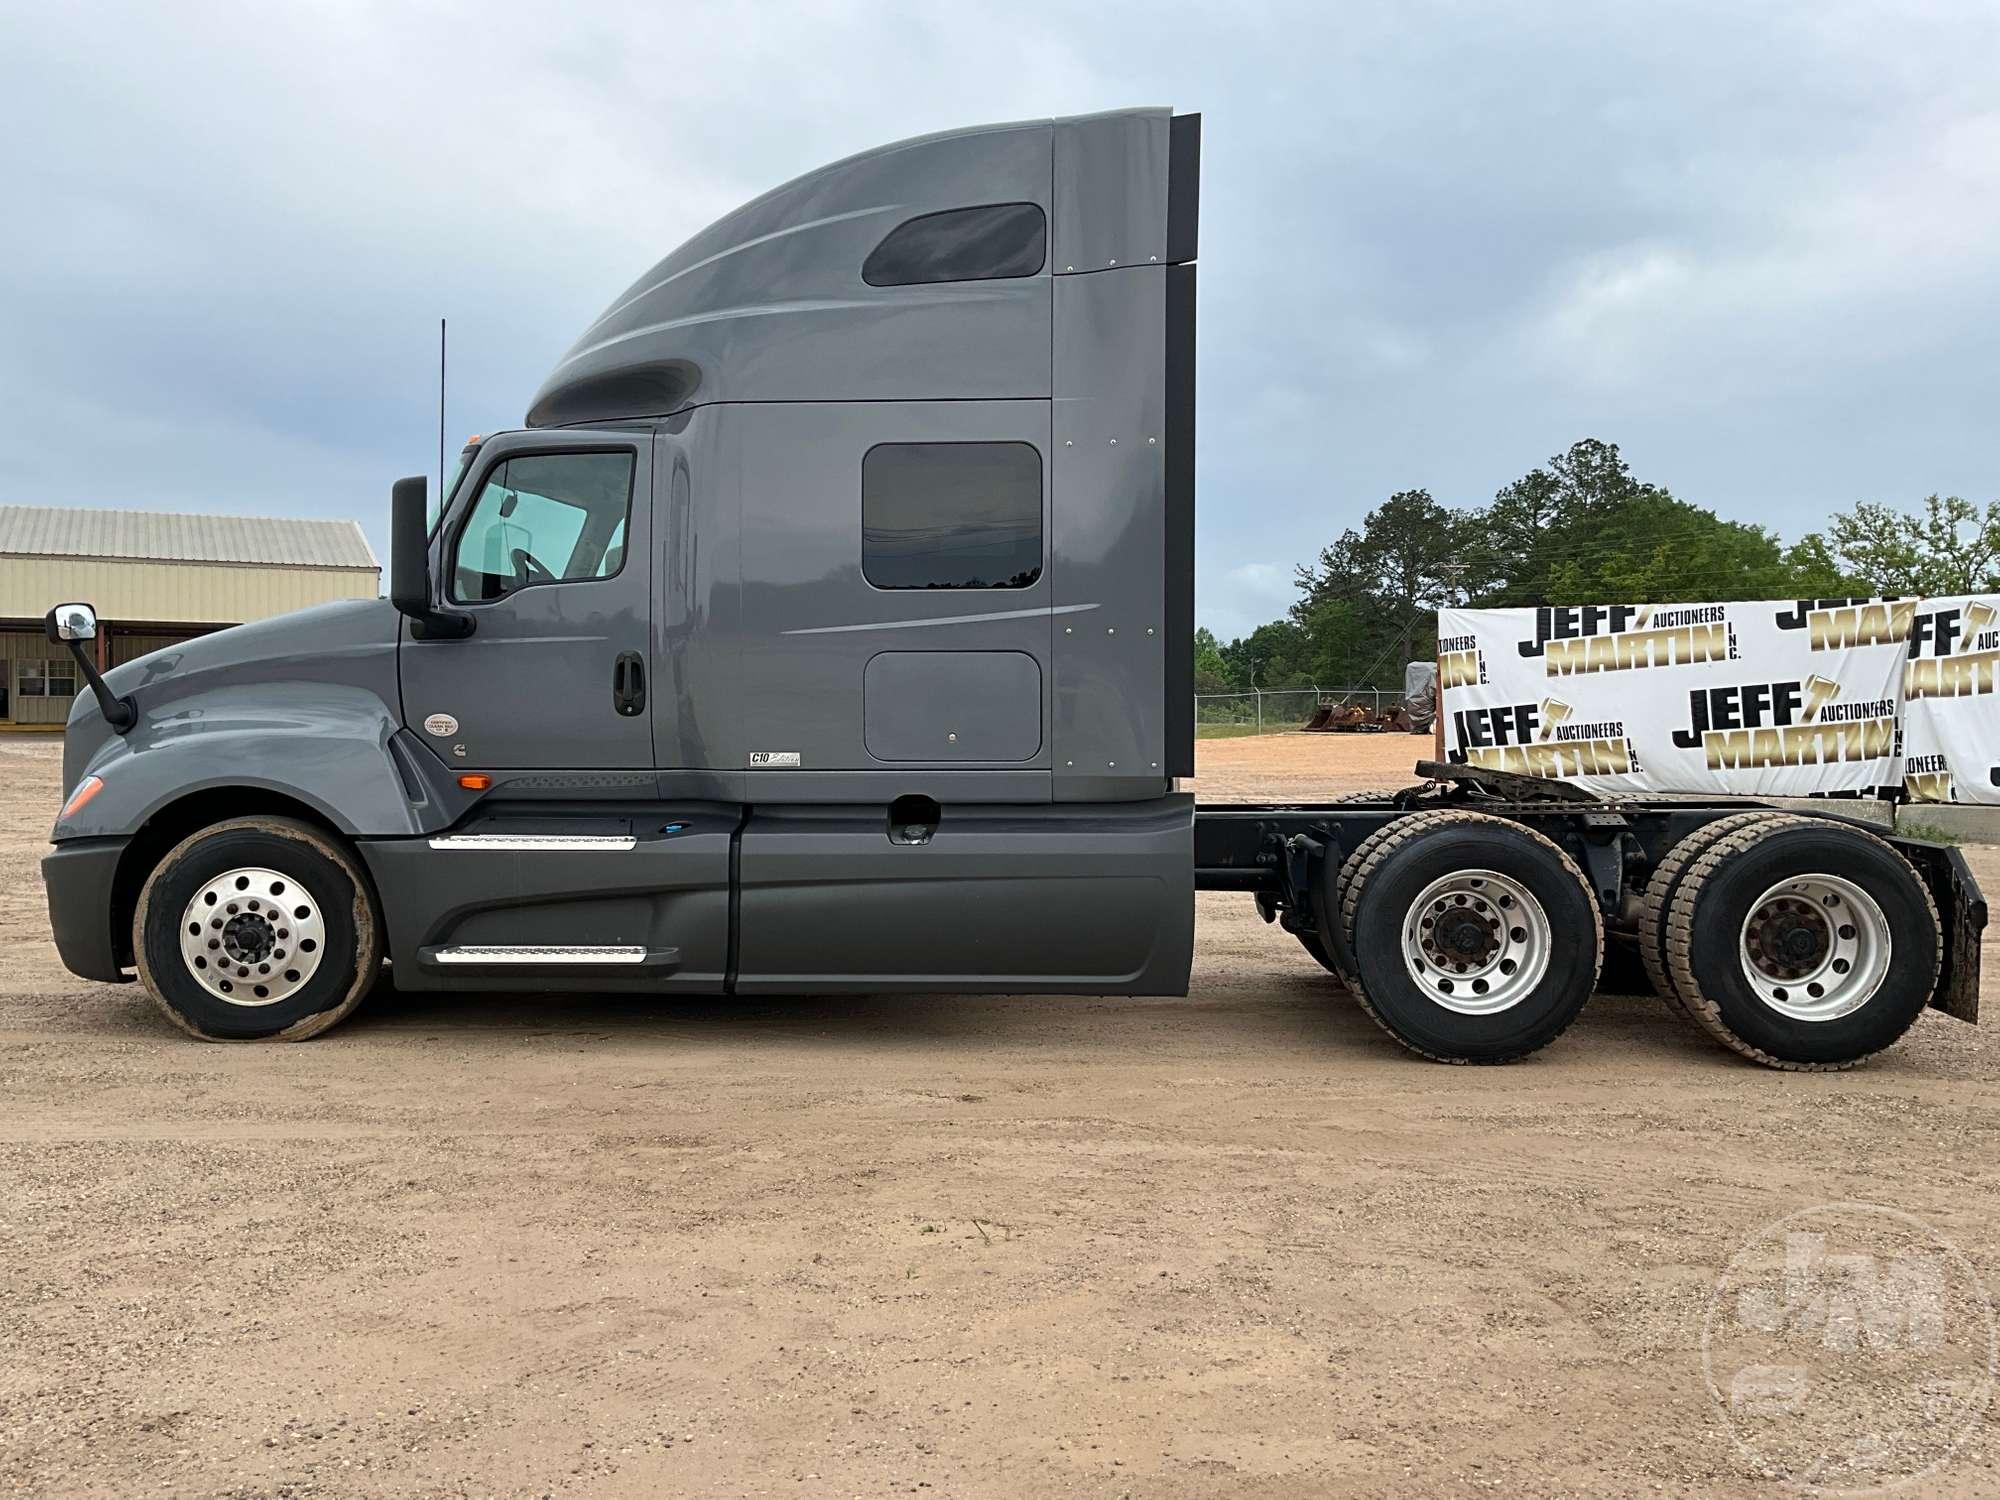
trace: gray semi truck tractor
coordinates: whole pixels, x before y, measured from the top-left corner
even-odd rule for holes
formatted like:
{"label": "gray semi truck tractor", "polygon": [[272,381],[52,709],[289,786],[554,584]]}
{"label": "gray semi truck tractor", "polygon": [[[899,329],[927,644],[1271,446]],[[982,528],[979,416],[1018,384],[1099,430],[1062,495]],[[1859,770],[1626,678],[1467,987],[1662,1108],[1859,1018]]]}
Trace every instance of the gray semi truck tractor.
{"label": "gray semi truck tractor", "polygon": [[1927,1005],[1973,1020],[1984,903],[1954,850],[1734,801],[1599,800],[1550,781],[1434,763],[1404,792],[1316,804],[1199,807],[1179,781],[1191,777],[1198,117],[1145,109],[952,131],[856,155],[778,188],[705,229],[622,292],[553,368],[518,429],[472,443],[434,507],[420,478],[393,486],[391,598],[334,604],[205,636],[97,675],[87,603],[50,611],[90,683],[67,724],[63,805],[43,867],[56,943],[73,973],[108,982],[136,977],[174,1022],[201,1038],[308,1038],[350,1014],[389,963],[400,989],[763,995],[877,991],[1185,994],[1197,888],[1243,892],[1406,1047],[1437,1060],[1506,1061],[1553,1041],[1592,994],[1610,941],[1677,1010],[1747,1056],[1781,1067],[1839,1067],[1894,1043]]}

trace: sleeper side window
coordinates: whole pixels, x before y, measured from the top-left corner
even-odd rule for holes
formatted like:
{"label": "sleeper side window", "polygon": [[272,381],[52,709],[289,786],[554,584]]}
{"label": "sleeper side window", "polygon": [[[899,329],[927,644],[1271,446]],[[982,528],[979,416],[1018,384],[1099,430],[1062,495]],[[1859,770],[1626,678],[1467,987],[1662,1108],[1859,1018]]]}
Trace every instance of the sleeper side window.
{"label": "sleeper side window", "polygon": [[490,602],[532,585],[612,577],[622,568],[635,460],[630,453],[613,451],[531,455],[507,459],[489,473],[457,537],[452,570],[452,598],[459,603]]}
{"label": "sleeper side window", "polygon": [[863,573],[869,584],[882,589],[948,589],[1025,588],[1037,582],[1043,567],[1042,458],[1034,445],[1010,442],[943,442],[876,445],[863,458]]}
{"label": "sleeper side window", "polygon": [[989,279],[1012,279],[1037,275],[1046,258],[1046,217],[1036,204],[1011,203],[950,210],[910,219],[891,231],[867,257],[862,272],[865,283],[883,287]]}

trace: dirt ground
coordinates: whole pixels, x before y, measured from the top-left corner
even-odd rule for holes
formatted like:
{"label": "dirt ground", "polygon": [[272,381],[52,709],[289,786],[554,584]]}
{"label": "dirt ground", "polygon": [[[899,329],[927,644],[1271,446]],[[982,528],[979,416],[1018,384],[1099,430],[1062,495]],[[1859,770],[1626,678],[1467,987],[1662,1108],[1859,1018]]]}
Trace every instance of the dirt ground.
{"label": "dirt ground", "polygon": [[[633,1000],[377,996],[347,1025],[309,1045],[203,1046],[168,1028],[138,991],[68,977],[49,944],[36,863],[60,792],[54,743],[0,739],[0,1490],[47,1495],[964,1495],[1781,1493],[1749,1466],[1704,1387],[1699,1344],[1716,1275],[1751,1232],[1802,1206],[1856,1199],[1919,1215],[1999,1287],[2000,1039],[1932,1014],[1898,1048],[1856,1072],[1806,1077],[1765,1072],[1713,1047],[1651,999],[1603,996],[1543,1055],[1506,1069],[1440,1068],[1402,1053],[1243,897],[1204,895],[1189,999],[905,998],[648,1004]],[[1202,743],[1203,796],[1310,796],[1402,780],[1422,740],[1296,735]],[[1993,1494],[1991,1418],[1921,1493]],[[1977,853],[1988,891],[2000,891],[2000,859]]]}

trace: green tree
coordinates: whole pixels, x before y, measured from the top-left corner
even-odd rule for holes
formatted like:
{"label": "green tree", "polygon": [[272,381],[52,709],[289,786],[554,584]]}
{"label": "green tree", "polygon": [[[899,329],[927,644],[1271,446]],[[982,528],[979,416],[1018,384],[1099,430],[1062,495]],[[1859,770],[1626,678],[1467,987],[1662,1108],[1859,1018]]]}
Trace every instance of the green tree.
{"label": "green tree", "polygon": [[1239,690],[1280,688],[1309,685],[1310,679],[1302,665],[1306,645],[1304,632],[1292,621],[1280,620],[1259,627],[1246,637],[1233,641],[1221,650],[1230,683]]}
{"label": "green tree", "polygon": [[[1399,491],[1365,516],[1361,530],[1348,529],[1311,564],[1298,566],[1295,573],[1307,605],[1321,597],[1370,598],[1407,603],[1446,603],[1457,594],[1464,515],[1437,502],[1426,489]],[[1293,607],[1294,619],[1301,614],[1301,606]]]}
{"label": "green tree", "polygon": [[1649,501],[1673,500],[1664,490],[1636,480],[1615,444],[1587,438],[1501,489],[1467,529],[1467,572],[1478,602],[1490,605],[1535,605],[1557,602],[1551,595],[1556,568],[1599,553],[1623,511]]}
{"label": "green tree", "polygon": [[1792,589],[1783,597],[1798,598],[1823,598],[1850,597],[1871,594],[1873,590],[1867,580],[1848,570],[1836,556],[1824,536],[1818,533],[1808,533],[1785,551],[1785,563]]}
{"label": "green tree", "polygon": [[1865,585],[1856,592],[1950,595],[2000,589],[2000,502],[1989,502],[1984,509],[1958,496],[1930,495],[1925,498],[1921,515],[1914,515],[1877,503],[1862,502],[1833,518],[1824,546],[1851,577]]}
{"label": "green tree", "polygon": [[1230,691],[1233,685],[1229,678],[1229,670],[1215,635],[1207,627],[1200,627],[1195,631],[1194,646],[1194,691],[1199,694],[1218,694]]}
{"label": "green tree", "polygon": [[1490,607],[1615,601],[1698,602],[1767,597],[1797,597],[1791,564],[1777,537],[1759,527],[1725,520],[1633,475],[1616,444],[1588,438],[1502,489],[1468,528],[1467,569],[1476,602]]}
{"label": "green tree", "polygon": [[1312,562],[1295,570],[1300,596],[1289,616],[1304,638],[1300,664],[1311,678],[1325,686],[1366,686],[1400,680],[1404,660],[1435,653],[1435,611],[1440,605],[1461,602],[1465,515],[1439,503],[1427,490],[1399,491],[1365,516],[1360,530],[1348,528]]}
{"label": "green tree", "polygon": [[1612,601],[1685,602],[1798,597],[1779,539],[1758,527],[1720,520],[1711,512],[1661,493],[1622,503],[1595,543],[1554,557],[1546,583],[1547,603],[1568,604]]}
{"label": "green tree", "polygon": [[1197,678],[1203,692],[1317,684],[1325,688],[1382,685],[1399,680],[1403,662],[1434,651],[1436,608],[1462,602],[1492,607],[1619,602],[1676,603],[1914,593],[1951,594],[2000,589],[2000,500],[1981,508],[1956,496],[1928,496],[1919,515],[1867,502],[1835,517],[1825,534],[1811,532],[1789,546],[1761,526],[1726,520],[1634,475],[1615,444],[1586,438],[1500,490],[1480,509],[1451,508],[1421,489],[1397,491],[1295,572],[1300,595],[1286,616],[1222,647],[1207,630],[1197,635]]}

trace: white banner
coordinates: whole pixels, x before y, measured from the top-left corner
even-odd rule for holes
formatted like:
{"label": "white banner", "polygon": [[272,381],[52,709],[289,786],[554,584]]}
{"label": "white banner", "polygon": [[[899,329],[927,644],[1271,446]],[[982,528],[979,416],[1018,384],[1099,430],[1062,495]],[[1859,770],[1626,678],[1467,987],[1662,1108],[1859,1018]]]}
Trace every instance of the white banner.
{"label": "white banner", "polygon": [[1606,793],[1675,792],[1779,796],[1875,796],[1902,783],[1900,734],[1902,680],[1918,601],[1866,599],[1749,602],[1687,605],[1603,605],[1501,610],[1445,610],[1440,613],[1440,674],[1449,760],[1577,782]]}
{"label": "white banner", "polygon": [[2000,594],[1925,598],[1913,621],[1905,680],[1905,787],[1912,801],[2000,804],[2000,663]]}

